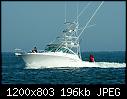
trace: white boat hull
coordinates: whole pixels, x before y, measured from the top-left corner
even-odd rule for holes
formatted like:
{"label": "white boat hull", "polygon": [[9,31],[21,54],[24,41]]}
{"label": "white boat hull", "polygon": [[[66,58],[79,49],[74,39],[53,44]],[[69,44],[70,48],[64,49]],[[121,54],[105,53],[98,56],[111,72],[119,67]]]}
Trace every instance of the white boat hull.
{"label": "white boat hull", "polygon": [[26,66],[31,67],[29,68],[34,68],[38,67],[43,68],[60,67],[79,67],[77,66],[82,65],[82,61],[77,55],[73,55],[64,53],[57,53],[51,52],[53,53],[29,53],[21,55],[21,56],[26,64]]}
{"label": "white boat hull", "polygon": [[72,56],[73,57],[72,59],[70,55],[70,58],[68,55],[63,56],[59,54],[55,55],[56,54],[51,54],[50,52],[50,56],[48,53],[38,53],[40,54],[34,53],[36,54],[32,53],[30,54],[17,54],[17,55],[22,57],[26,65],[27,70],[28,69],[32,69],[47,68],[55,68],[53,67],[58,68],[56,67],[60,68],[63,67],[61,68],[75,67],[73,68],[77,67],[75,68],[84,67],[92,67],[107,68],[117,68],[126,67],[126,64],[125,63],[119,64],[121,63],[116,63],[112,62],[114,63],[104,62],[93,62],[83,61],[80,59],[76,57]]}

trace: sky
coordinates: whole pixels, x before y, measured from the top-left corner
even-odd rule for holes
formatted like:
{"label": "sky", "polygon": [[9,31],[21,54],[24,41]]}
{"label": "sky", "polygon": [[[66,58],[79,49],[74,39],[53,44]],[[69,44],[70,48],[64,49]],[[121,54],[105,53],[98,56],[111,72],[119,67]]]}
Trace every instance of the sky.
{"label": "sky", "polygon": [[[55,39],[56,37],[62,33],[63,25],[64,27],[65,13],[65,2],[61,1],[29,1],[2,1],[1,11],[2,21],[1,30],[2,28],[1,35],[1,44],[2,52],[10,52],[14,51],[15,48],[19,48],[23,50],[28,51],[32,49],[35,45],[38,49],[42,50],[46,47],[45,46]],[[80,38],[81,42],[80,47],[81,45],[81,51],[125,51],[126,45],[126,29],[125,27],[126,23],[125,17],[126,19],[125,1],[105,1],[104,3],[96,14],[91,21],[89,25],[91,25],[95,24],[95,26],[86,29],[83,33]],[[66,17],[67,21],[71,21],[75,20],[77,13],[77,3],[78,5],[78,15],[82,10],[88,3],[88,1],[79,1],[78,3],[73,1],[69,1],[71,2],[66,2]],[[82,14],[79,18],[79,28],[83,28],[96,9],[97,7],[101,2],[99,1],[93,1],[89,6]]]}

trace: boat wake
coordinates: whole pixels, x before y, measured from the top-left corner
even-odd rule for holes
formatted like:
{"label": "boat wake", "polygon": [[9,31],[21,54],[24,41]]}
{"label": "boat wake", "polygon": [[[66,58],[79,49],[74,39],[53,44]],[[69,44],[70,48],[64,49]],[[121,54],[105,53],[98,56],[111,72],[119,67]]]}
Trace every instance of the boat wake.
{"label": "boat wake", "polygon": [[[75,68],[86,67],[90,68],[89,67],[104,68],[125,68],[126,67],[126,63],[122,63],[110,62],[88,62],[84,61],[86,62],[83,61],[82,63],[77,65],[78,66],[66,66],[67,69],[68,68]],[[32,66],[30,63],[28,66],[27,65],[25,69],[38,69],[51,68],[64,69],[66,67],[61,66],[48,66],[50,67],[47,66],[43,67],[45,66],[37,65],[36,63],[36,66]]]}
{"label": "boat wake", "polygon": [[109,62],[96,62],[95,65],[95,67],[104,68],[125,68],[126,67],[126,63],[121,63]]}

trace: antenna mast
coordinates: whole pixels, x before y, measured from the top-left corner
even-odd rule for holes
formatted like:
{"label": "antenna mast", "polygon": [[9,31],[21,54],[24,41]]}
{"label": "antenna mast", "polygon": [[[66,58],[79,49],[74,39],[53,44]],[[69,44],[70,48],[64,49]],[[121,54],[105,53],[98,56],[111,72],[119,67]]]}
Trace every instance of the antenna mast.
{"label": "antenna mast", "polygon": [[66,22],[66,9],[67,5],[66,7],[66,1],[65,4],[65,24]]}
{"label": "antenna mast", "polygon": [[77,3],[77,24],[78,22],[78,1]]}

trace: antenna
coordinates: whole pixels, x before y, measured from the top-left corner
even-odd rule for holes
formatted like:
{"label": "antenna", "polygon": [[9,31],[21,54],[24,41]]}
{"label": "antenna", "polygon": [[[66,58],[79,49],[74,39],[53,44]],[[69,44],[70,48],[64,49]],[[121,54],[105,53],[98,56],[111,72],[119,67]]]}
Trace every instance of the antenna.
{"label": "antenna", "polygon": [[65,4],[65,24],[66,22],[66,9],[67,5],[66,7],[66,1]]}
{"label": "antenna", "polygon": [[78,22],[78,1],[77,3],[77,24]]}

